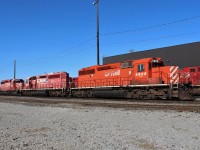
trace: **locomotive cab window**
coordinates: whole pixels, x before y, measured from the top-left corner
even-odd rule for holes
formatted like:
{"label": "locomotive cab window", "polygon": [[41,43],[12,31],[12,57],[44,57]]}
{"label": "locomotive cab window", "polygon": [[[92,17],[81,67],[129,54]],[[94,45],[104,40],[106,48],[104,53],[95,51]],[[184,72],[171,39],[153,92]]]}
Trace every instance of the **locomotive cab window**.
{"label": "locomotive cab window", "polygon": [[20,80],[16,80],[12,82],[19,83],[20,83]]}
{"label": "locomotive cab window", "polygon": [[198,72],[200,72],[200,68],[198,68]]}
{"label": "locomotive cab window", "polygon": [[144,65],[145,64],[139,64],[138,67],[138,72],[141,72],[145,70]]}
{"label": "locomotive cab window", "polygon": [[164,66],[164,65],[163,61],[160,61],[160,62],[157,60],[152,60],[152,66],[153,68],[160,67]]}
{"label": "locomotive cab window", "polygon": [[132,61],[128,61],[130,62],[122,62],[120,66],[122,69],[125,68],[132,68],[133,66]]}
{"label": "locomotive cab window", "polygon": [[195,68],[191,68],[190,71],[191,72],[195,72]]}
{"label": "locomotive cab window", "polygon": [[36,80],[36,76],[32,77],[31,76],[30,80]]}

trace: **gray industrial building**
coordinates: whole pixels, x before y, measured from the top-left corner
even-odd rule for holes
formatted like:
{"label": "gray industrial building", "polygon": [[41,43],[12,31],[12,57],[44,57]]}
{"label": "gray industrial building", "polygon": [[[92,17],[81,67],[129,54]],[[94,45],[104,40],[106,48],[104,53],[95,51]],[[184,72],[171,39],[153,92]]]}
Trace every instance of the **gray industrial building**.
{"label": "gray industrial building", "polygon": [[166,65],[176,65],[180,67],[181,68],[189,66],[200,66],[200,42],[193,42],[195,43],[191,43],[173,46],[160,48],[142,51],[135,52],[119,55],[114,56],[106,57],[103,58],[103,64],[107,64],[111,63],[120,62],[127,60],[140,59],[140,58],[157,57],[161,57]]}

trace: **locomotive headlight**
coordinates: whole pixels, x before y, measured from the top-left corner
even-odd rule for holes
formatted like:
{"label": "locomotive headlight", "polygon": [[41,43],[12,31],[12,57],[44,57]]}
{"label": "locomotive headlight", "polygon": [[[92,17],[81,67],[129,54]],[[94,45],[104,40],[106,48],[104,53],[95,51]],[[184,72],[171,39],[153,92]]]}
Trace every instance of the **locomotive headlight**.
{"label": "locomotive headlight", "polygon": [[158,60],[152,60],[152,62],[153,62],[156,63],[154,62],[158,63]]}

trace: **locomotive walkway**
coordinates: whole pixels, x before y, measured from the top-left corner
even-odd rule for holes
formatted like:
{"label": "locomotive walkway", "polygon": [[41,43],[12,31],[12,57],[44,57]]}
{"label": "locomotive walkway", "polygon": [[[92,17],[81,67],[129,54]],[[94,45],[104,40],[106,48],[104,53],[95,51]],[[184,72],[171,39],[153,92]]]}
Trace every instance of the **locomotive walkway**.
{"label": "locomotive walkway", "polygon": [[29,97],[9,96],[0,96],[0,102],[12,103],[16,103],[28,105],[50,106],[57,107],[67,107],[71,106],[72,107],[76,105],[88,106],[95,107],[109,107],[113,108],[132,109],[138,109],[165,110],[186,111],[196,112],[200,113],[200,100],[192,101],[186,101],[158,100],[137,100],[109,99],[89,99],[69,98],[60,98],[34,97]]}

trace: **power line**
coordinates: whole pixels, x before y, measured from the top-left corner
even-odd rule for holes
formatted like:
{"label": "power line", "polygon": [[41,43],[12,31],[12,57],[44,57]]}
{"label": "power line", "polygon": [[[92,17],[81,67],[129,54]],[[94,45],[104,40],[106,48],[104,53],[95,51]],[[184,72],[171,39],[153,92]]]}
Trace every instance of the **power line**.
{"label": "power line", "polygon": [[[33,64],[47,61],[53,61],[48,59],[51,58],[57,58],[62,57],[68,55],[70,55],[69,52],[67,51],[74,49],[74,48],[79,47],[95,39],[95,37],[93,37],[85,41],[79,43],[75,45],[70,48],[58,51],[47,56],[38,58],[31,60],[19,60],[17,61],[20,63],[27,62],[29,62],[30,65],[30,61],[33,61]],[[103,34],[100,35],[108,35],[124,33],[129,32],[145,30],[154,28],[168,25],[191,20],[200,18],[200,16],[196,16],[196,17],[187,18],[180,20],[175,21],[162,24],[150,26],[148,27],[135,29],[131,30],[127,30],[118,32],[115,32]],[[168,38],[170,38],[178,36],[183,36],[192,34],[199,33],[199,31],[196,32],[188,33],[176,35],[170,36],[163,36],[155,38],[140,40],[125,42],[116,43],[104,44],[102,45],[108,45],[121,44],[125,44],[137,42],[142,42],[161,39]],[[66,51],[68,52],[67,54],[63,54],[67,52]],[[19,66],[23,66],[23,65],[19,65]],[[27,65],[27,63],[26,64],[23,64],[26,65]],[[79,51],[74,51],[77,52]],[[73,51],[72,53],[74,53]]]}
{"label": "power line", "polygon": [[[172,22],[165,23],[163,24],[155,25],[147,27],[135,29],[130,30],[126,30],[117,32],[113,32],[104,34],[100,34],[104,36],[105,35],[121,34],[124,33],[138,31],[145,30],[154,28],[168,25],[177,23],[191,20],[200,18],[200,16],[194,16],[196,17],[187,18],[180,20],[179,20]],[[93,37],[87,40],[82,42],[75,45],[70,48],[69,48],[62,50],[58,51],[47,56],[42,57],[30,60],[31,59],[27,60],[18,60],[18,63],[24,62],[28,62],[33,61],[42,60],[56,57],[62,53],[66,53],[66,51],[70,49],[71,51],[74,48],[78,47],[87,43],[95,39],[95,37]],[[108,45],[107,43],[106,45]]]}
{"label": "power line", "polygon": [[155,40],[163,39],[168,38],[172,38],[176,37],[189,35],[194,34],[200,33],[200,31],[197,31],[188,33],[174,35],[168,36],[163,36],[155,38],[146,39],[140,40],[131,41],[125,42],[114,43],[106,44],[102,44],[105,45],[109,45],[122,44],[126,44],[138,42],[143,42]]}
{"label": "power line", "polygon": [[47,59],[35,60],[35,62],[30,62],[23,64],[17,65],[20,66],[24,66],[38,64],[40,63],[51,62],[58,60],[58,58],[61,58],[67,56],[74,55],[72,54],[77,53],[83,50],[88,50],[88,48],[95,47],[95,45],[91,45],[91,46],[77,50],[70,53],[65,54],[61,55],[54,56],[54,59]]}
{"label": "power line", "polygon": [[178,23],[187,21],[195,19],[199,19],[200,17],[200,16],[194,16],[196,17],[187,18],[180,20],[175,21],[161,24],[150,26],[142,28],[134,29],[127,30],[121,31],[113,32],[102,34],[99,35],[105,36],[109,35],[120,34],[130,32],[132,32],[144,30],[155,28],[169,25]]}
{"label": "power line", "polygon": [[69,48],[58,51],[47,56],[42,57],[30,60],[31,59],[27,60],[18,60],[18,63],[25,62],[26,62],[29,61],[27,62],[33,61],[42,60],[56,57],[62,53],[66,53],[67,50],[71,50],[77,47],[79,47],[95,39],[95,37],[93,37],[89,39],[79,43]]}
{"label": "power line", "polygon": [[[85,44],[95,39],[95,37],[91,38],[87,40],[82,42],[75,45],[70,48],[62,50],[48,56],[39,58],[37,59],[32,60],[33,61],[35,62],[30,62],[31,60],[22,60],[18,61],[18,62],[23,63],[25,64],[20,64],[18,63],[18,66],[22,66],[33,65],[41,63],[50,62],[57,60],[62,57],[72,55],[75,53],[77,53],[84,50],[87,50],[88,48],[95,47],[95,45],[92,45],[91,47],[91,45],[85,48],[81,48],[81,49],[75,51],[71,51],[72,50]],[[1,73],[7,71],[11,71],[10,69],[12,68],[7,67],[6,69],[0,70],[0,74],[3,74]],[[66,52],[63,51],[66,51],[67,50],[69,51],[69,50],[72,52],[70,53],[68,52],[67,54],[63,54],[66,53]],[[55,58],[53,59],[48,59],[50,58]],[[10,64],[8,65],[10,65],[14,64],[12,63]],[[61,53],[63,52],[64,52],[65,53]],[[60,55],[61,54],[63,55]]]}

